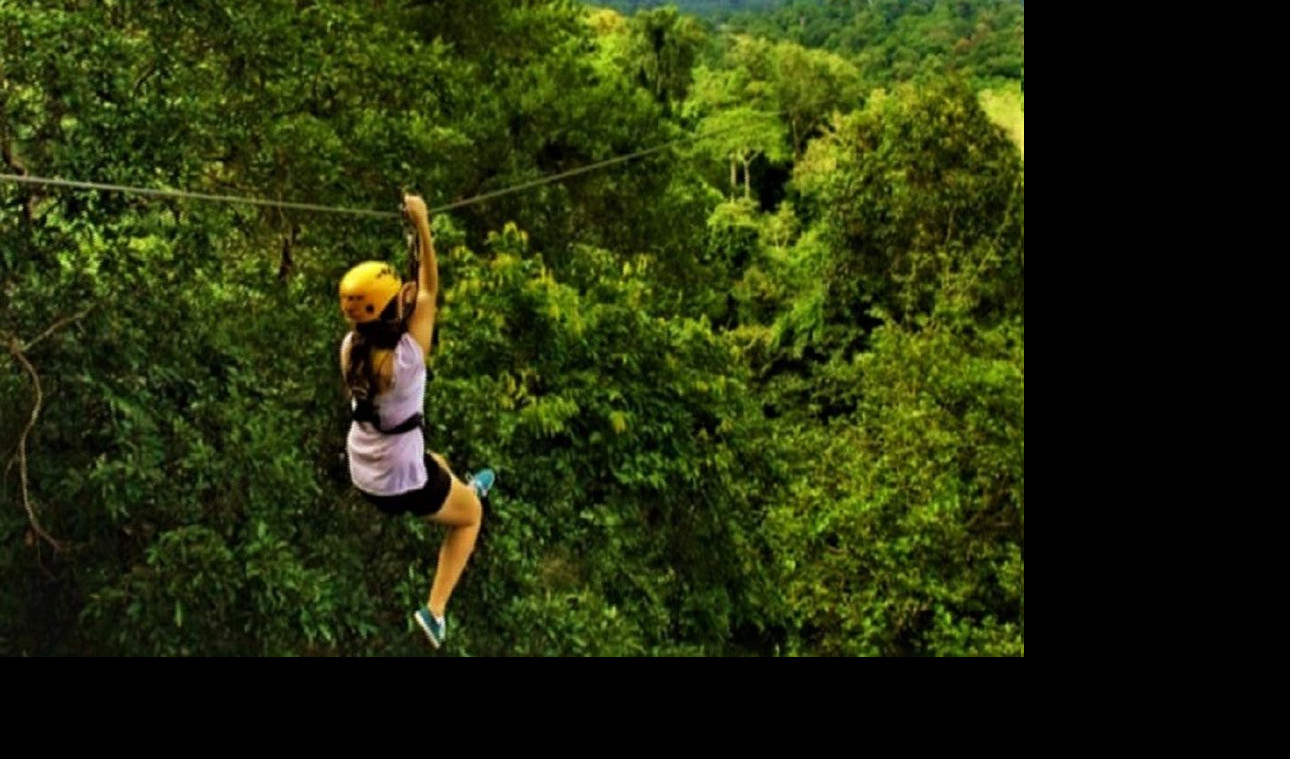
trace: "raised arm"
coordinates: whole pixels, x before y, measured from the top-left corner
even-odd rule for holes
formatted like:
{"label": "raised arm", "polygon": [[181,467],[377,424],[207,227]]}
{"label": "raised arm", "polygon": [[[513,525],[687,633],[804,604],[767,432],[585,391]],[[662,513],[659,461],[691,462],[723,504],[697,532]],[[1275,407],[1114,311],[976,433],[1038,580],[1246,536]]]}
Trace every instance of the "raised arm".
{"label": "raised arm", "polygon": [[420,258],[418,290],[416,307],[408,324],[408,330],[422,347],[425,354],[429,355],[436,313],[438,284],[437,258],[434,250],[426,204],[420,196],[408,195],[404,197],[404,213],[413,225],[419,241]]}

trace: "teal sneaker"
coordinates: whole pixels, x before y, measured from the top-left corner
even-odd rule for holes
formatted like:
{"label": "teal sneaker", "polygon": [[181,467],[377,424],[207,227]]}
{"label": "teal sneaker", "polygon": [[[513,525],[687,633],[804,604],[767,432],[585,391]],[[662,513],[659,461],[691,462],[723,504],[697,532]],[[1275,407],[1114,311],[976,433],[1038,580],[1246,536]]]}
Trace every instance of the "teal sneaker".
{"label": "teal sneaker", "polygon": [[486,498],[489,492],[492,488],[496,480],[495,472],[491,469],[485,468],[476,473],[471,479],[470,484],[480,499]]}
{"label": "teal sneaker", "polygon": [[437,649],[441,646],[446,636],[446,618],[436,618],[427,607],[423,607],[414,612],[414,619],[424,632],[433,646]]}

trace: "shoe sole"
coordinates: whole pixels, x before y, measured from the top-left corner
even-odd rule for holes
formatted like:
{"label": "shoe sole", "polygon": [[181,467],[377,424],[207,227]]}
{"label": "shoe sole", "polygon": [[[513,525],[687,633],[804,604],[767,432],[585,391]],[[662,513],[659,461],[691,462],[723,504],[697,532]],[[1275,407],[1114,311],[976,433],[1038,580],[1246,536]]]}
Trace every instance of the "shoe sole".
{"label": "shoe sole", "polygon": [[421,628],[435,649],[440,648],[440,642],[438,641],[428,625],[423,620],[421,614],[414,614],[414,619]]}

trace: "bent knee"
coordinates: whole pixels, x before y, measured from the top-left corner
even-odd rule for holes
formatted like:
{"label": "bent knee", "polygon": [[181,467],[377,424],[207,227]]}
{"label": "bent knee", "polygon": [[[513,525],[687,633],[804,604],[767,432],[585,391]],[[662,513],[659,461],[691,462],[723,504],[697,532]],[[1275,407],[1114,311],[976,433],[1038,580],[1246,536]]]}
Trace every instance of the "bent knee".
{"label": "bent knee", "polygon": [[482,524],[483,518],[483,509],[481,501],[473,488],[458,481],[454,484],[454,497],[458,505],[455,510],[458,524],[462,526],[476,526]]}

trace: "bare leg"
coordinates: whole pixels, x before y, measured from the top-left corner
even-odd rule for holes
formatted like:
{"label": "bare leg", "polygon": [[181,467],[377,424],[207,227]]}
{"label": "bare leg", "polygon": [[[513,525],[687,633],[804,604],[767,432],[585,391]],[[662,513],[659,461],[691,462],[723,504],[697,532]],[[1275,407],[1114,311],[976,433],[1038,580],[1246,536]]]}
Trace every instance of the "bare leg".
{"label": "bare leg", "polygon": [[[452,475],[450,491],[442,508],[427,519],[449,527],[442,544],[428,605],[431,613],[438,617],[443,617],[446,606],[474,549],[483,518],[481,504],[474,490]],[[432,453],[433,457],[448,471],[448,467],[440,455]]]}

